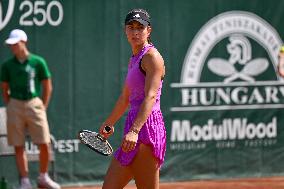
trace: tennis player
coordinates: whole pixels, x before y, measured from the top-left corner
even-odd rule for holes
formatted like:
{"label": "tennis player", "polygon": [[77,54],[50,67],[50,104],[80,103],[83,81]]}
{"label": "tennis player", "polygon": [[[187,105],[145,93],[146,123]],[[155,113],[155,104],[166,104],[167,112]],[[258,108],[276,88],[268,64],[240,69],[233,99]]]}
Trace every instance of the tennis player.
{"label": "tennis player", "polygon": [[166,146],[166,133],[163,118],[160,107],[160,99],[163,80],[165,72],[164,60],[158,51],[150,41],[150,35],[152,30],[149,13],[142,9],[133,9],[127,15],[125,19],[125,31],[127,38],[132,50],[132,54],[128,66],[128,71],[125,83],[121,94],[117,101],[115,106],[110,115],[102,125],[99,132],[104,136],[103,129],[106,125],[114,125],[130,106],[125,124],[124,133],[124,137],[120,147],[115,153],[104,180],[103,189],[121,189],[125,187],[131,179],[134,179],[138,189],[159,189],[159,170],[164,161]]}

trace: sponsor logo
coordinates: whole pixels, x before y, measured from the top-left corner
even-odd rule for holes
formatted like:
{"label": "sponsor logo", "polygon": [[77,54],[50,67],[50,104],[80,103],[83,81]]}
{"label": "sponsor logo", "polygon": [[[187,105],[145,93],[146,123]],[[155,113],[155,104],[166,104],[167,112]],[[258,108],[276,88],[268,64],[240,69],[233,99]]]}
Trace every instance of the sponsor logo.
{"label": "sponsor logo", "polygon": [[[13,147],[8,145],[7,140],[6,119],[7,121],[6,112],[6,108],[4,107],[0,107],[0,155],[13,155],[14,153],[14,149]],[[53,151],[57,151],[59,153],[70,153],[79,152],[79,145],[80,141],[77,139],[61,139],[57,140],[52,134],[51,136],[51,142],[53,146]],[[38,155],[39,151],[38,146],[34,144],[30,141],[26,141],[25,144],[25,148],[28,155]]]}
{"label": "sponsor logo", "polygon": [[[257,118],[246,114],[247,111],[261,111],[265,109],[269,109],[277,111],[284,107],[284,92],[283,79],[278,76],[277,71],[279,49],[283,43],[277,32],[271,25],[261,18],[253,13],[241,11],[230,11],[218,15],[207,22],[195,36],[186,54],[183,65],[181,74],[180,83],[172,83],[171,86],[177,99],[174,103],[170,110],[176,117],[180,115],[181,119],[172,121],[171,140],[170,149],[196,149],[205,148],[208,142],[215,142],[216,146],[221,148],[225,147],[232,148],[236,146],[236,141],[243,141],[243,145],[248,146],[255,146],[255,141],[252,145],[251,141],[261,140],[256,144],[264,146],[267,144],[272,145],[276,144],[277,134],[278,130],[277,126],[280,119],[276,116],[269,116]],[[190,111],[190,115],[185,114]],[[187,115],[191,117],[189,120]]]}
{"label": "sponsor logo", "polygon": [[[275,29],[267,22],[258,16],[249,12],[239,11],[231,11],[216,16],[206,23],[197,34],[189,48],[185,58],[182,70],[181,79],[181,84],[197,84],[200,80],[202,68],[205,66],[206,60],[209,54],[220,41],[227,38],[230,38],[230,42],[227,47],[228,53],[232,55],[227,61],[232,64],[237,63],[244,65],[250,60],[252,55],[251,52],[250,43],[247,39],[249,38],[259,44],[266,51],[275,70],[278,64],[278,59],[277,59],[280,47],[283,43]],[[219,73],[224,74],[225,70]],[[241,38],[243,42],[239,42]],[[227,75],[231,75],[231,73],[227,73]]]}
{"label": "sponsor logo", "polygon": [[141,15],[137,14],[132,17],[136,18],[140,18],[140,16]]}
{"label": "sponsor logo", "polygon": [[275,138],[277,135],[277,118],[273,116],[272,121],[266,124],[262,122],[256,124],[248,121],[247,118],[223,119],[220,124],[216,124],[213,119],[209,119],[206,124],[202,126],[196,125],[192,125],[190,121],[186,120],[181,121],[179,120],[174,120],[172,123],[171,141],[176,141],[180,142],[189,141],[206,141],[213,140],[217,141],[222,140],[250,139],[260,138]]}
{"label": "sponsor logo", "polygon": [[5,15],[3,9],[4,11],[4,9],[1,2],[0,3],[0,31],[7,25],[11,18],[13,13],[15,4],[15,0],[9,0],[8,6],[6,14]]}
{"label": "sponsor logo", "polygon": [[[27,27],[38,26],[51,25],[49,26],[55,27],[59,26],[62,22],[63,21],[64,13],[63,7],[60,1],[55,0],[48,2],[41,0],[31,0],[19,1],[19,6],[15,8],[15,0],[8,0],[4,3],[0,1],[0,31],[4,29],[7,25],[11,19],[14,12],[18,8],[19,12],[15,12],[16,15],[19,15],[19,26],[23,26]],[[57,14],[53,15],[52,14],[52,10],[53,10],[56,9]],[[9,4],[6,6],[6,2]]]}
{"label": "sponsor logo", "polygon": [[[53,146],[53,151],[55,151],[58,153],[72,153],[79,152],[79,147],[80,141],[77,139],[64,139],[56,140],[54,136],[52,134],[51,137],[51,142]],[[25,146],[27,153],[27,154],[34,155],[40,154],[39,153],[39,151],[38,146],[29,141],[27,141],[25,142]]]}
{"label": "sponsor logo", "polygon": [[[256,58],[251,61],[251,45],[249,41],[245,36],[241,35],[236,35],[232,34],[229,38],[230,43],[227,44],[227,50],[230,55],[228,60],[220,58],[213,58],[208,61],[208,66],[211,72],[217,75],[225,77],[224,79],[224,83],[229,83],[237,79],[240,79],[244,81],[250,82],[254,82],[256,80],[252,77],[259,75],[267,70],[269,64],[267,59],[263,58]],[[235,64],[243,65],[242,71],[239,71],[235,68]]]}

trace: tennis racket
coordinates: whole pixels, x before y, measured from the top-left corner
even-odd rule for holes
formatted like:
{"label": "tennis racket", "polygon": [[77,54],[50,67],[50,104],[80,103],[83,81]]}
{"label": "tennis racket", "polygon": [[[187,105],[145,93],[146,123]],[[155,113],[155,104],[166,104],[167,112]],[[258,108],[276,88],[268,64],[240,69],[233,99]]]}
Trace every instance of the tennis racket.
{"label": "tennis racket", "polygon": [[[82,130],[78,132],[78,137],[80,141],[91,149],[102,155],[109,156],[113,153],[113,150],[111,146],[105,137],[98,133],[93,131],[86,130]],[[112,127],[109,126],[105,126],[103,133],[106,134],[107,134],[111,133]]]}

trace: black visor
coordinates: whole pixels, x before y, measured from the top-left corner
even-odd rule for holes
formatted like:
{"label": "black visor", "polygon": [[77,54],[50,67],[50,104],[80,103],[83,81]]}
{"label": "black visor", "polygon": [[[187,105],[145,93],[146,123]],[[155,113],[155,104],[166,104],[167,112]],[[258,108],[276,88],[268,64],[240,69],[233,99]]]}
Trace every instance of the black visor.
{"label": "black visor", "polygon": [[126,25],[133,21],[137,21],[143,25],[146,26],[150,25],[150,19],[145,13],[137,11],[133,11],[133,12],[128,13],[125,19],[125,25]]}

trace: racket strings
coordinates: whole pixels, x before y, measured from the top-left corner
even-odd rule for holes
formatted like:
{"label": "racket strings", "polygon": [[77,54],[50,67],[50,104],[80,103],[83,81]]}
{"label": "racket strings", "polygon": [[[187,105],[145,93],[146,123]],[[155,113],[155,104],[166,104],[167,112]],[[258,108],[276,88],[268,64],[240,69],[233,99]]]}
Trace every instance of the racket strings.
{"label": "racket strings", "polygon": [[112,150],[108,144],[109,143],[105,141],[96,133],[87,133],[85,132],[80,134],[81,138],[84,143],[89,145],[93,148],[104,154],[111,154],[112,152]]}

